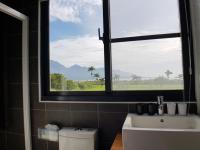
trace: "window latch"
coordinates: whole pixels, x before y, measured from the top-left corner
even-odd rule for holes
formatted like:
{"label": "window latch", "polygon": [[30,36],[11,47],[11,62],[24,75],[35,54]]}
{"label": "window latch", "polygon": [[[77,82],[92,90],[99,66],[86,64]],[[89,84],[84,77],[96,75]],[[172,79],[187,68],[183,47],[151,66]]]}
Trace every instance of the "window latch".
{"label": "window latch", "polygon": [[98,28],[98,34],[99,40],[102,40],[103,42],[103,36],[101,36],[101,30],[102,29]]}

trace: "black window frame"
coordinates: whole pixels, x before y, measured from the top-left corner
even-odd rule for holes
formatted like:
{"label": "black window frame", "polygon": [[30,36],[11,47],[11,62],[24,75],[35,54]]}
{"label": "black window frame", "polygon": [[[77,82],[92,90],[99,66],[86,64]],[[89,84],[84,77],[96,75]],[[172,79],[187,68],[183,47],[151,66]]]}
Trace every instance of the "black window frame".
{"label": "black window frame", "polygon": [[[177,33],[161,34],[141,36],[131,37],[115,38],[111,39],[110,20],[110,0],[103,0],[103,21],[104,31],[103,35],[104,51],[105,77],[105,91],[69,91],[54,92],[50,91],[50,79],[49,72],[50,74],[49,64],[50,60],[49,53],[49,4],[48,0],[40,2],[40,40],[41,38],[40,47],[40,78],[41,82],[40,85],[41,93],[41,97],[42,101],[62,101],[85,102],[118,102],[122,103],[129,102],[151,102],[155,101],[157,96],[161,95],[165,97],[165,101],[195,101],[194,78],[194,64],[193,55],[192,36],[189,0],[179,0],[180,19],[181,25],[181,33]],[[133,41],[150,40],[170,38],[175,38],[177,37],[181,37],[182,41],[183,72],[184,78],[184,90],[163,90],[133,91],[112,91],[112,62],[111,43]]]}

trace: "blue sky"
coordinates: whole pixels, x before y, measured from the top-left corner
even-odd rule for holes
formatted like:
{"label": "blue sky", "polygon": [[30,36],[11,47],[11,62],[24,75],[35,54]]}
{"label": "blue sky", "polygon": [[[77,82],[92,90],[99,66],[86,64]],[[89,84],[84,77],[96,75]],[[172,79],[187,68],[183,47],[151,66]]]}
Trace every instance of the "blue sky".
{"label": "blue sky", "polygon": [[51,0],[50,3],[50,20],[51,18],[50,26],[51,36],[51,41],[54,41],[66,38],[72,38],[78,36],[82,36],[90,34],[95,35],[97,34],[97,28],[100,27],[102,28],[102,7],[101,0]]}
{"label": "blue sky", "polygon": [[78,24],[70,23],[72,22],[67,23],[63,22],[58,20],[58,21],[51,22],[51,34],[50,38],[51,38],[50,40],[51,42],[66,38],[71,38],[78,35],[82,35],[86,34],[84,30],[82,30],[80,25]]}
{"label": "blue sky", "polygon": [[[50,55],[51,59],[59,62],[67,67],[77,64],[83,66],[88,66],[103,67],[104,65],[103,42],[98,40],[97,29],[102,26],[102,0],[50,0],[50,41],[51,39],[50,48]],[[165,1],[161,0],[110,0],[111,6],[111,25],[112,37],[116,37],[131,36],[151,34],[175,32],[180,32],[179,17],[177,0],[169,0]],[[137,42],[121,43],[112,44],[113,62],[113,69],[120,70],[144,76],[157,76],[162,75],[168,69],[174,72],[174,76],[178,74],[182,73],[182,60],[180,39],[170,39],[166,40],[146,41]]]}

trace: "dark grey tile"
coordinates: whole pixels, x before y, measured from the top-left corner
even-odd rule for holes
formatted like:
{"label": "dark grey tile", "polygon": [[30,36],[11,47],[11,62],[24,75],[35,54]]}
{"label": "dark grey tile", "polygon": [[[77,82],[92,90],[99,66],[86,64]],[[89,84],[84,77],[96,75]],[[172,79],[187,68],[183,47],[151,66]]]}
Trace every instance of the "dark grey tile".
{"label": "dark grey tile", "polygon": [[70,104],[70,111],[86,111],[84,112],[89,111],[97,111],[97,104]]}
{"label": "dark grey tile", "polygon": [[22,60],[20,59],[11,59],[13,60],[9,60],[8,63],[8,80],[10,83],[14,83],[12,82],[17,83],[22,82]]}
{"label": "dark grey tile", "polygon": [[29,5],[31,7],[29,7],[27,12],[30,20],[30,31],[33,32],[37,32],[38,30],[38,0],[36,3],[32,1],[33,3],[33,5],[30,5],[30,2]]}
{"label": "dark grey tile", "polygon": [[[0,107],[0,119],[1,117],[0,126],[0,132],[5,130],[5,108],[3,107],[4,105],[3,103],[1,106],[0,104],[1,109]],[[2,105],[3,105],[3,106],[2,107]]]}
{"label": "dark grey tile", "polygon": [[127,113],[100,113],[99,116],[100,114],[99,126],[99,130],[100,138],[106,140],[108,140],[109,141],[114,139],[118,132],[120,132],[122,129],[123,124],[127,115]]}
{"label": "dark grey tile", "polygon": [[197,104],[188,104],[188,107],[190,114],[197,114]]}
{"label": "dark grey tile", "polygon": [[29,60],[30,65],[29,63],[29,65],[30,69],[29,67],[30,71],[30,75],[29,73],[30,78],[30,82],[33,83],[38,83],[38,59],[37,58],[33,58]]}
{"label": "dark grey tile", "polygon": [[[142,107],[143,114],[144,113],[148,113],[148,108],[149,104],[143,104],[140,103],[136,104],[130,104],[129,107],[129,113],[137,113],[137,105],[141,105]],[[155,106],[155,111],[157,111],[156,106],[155,104],[154,108]],[[164,108],[166,108],[165,106],[164,104]],[[165,110],[167,109],[163,109]],[[167,111],[165,111],[165,112],[166,112]]]}
{"label": "dark grey tile", "polygon": [[59,146],[58,142],[48,142],[48,149],[46,150],[59,150]]}
{"label": "dark grey tile", "polygon": [[137,112],[136,108],[137,104],[129,104],[129,113],[136,113]]}
{"label": "dark grey tile", "polygon": [[47,141],[38,139],[37,136],[32,136],[32,149],[35,150],[47,150]]}
{"label": "dark grey tile", "polygon": [[97,112],[69,112],[71,113],[72,125],[73,126],[77,127],[90,128],[98,128],[98,121]]}
{"label": "dark grey tile", "polygon": [[51,123],[56,124],[62,127],[65,126],[70,126],[70,113],[66,111],[46,111],[46,117],[47,123]]}
{"label": "dark grey tile", "polygon": [[24,13],[24,10],[23,12],[24,9],[23,10],[24,7],[24,0],[18,0],[13,2],[12,0],[5,0],[6,4],[11,7],[17,10],[22,13]]}
{"label": "dark grey tile", "polygon": [[99,111],[102,112],[128,112],[128,104],[99,104]]}
{"label": "dark grey tile", "polygon": [[109,140],[111,141],[108,141],[103,139],[99,139],[99,150],[110,150],[112,145],[113,141]]}
{"label": "dark grey tile", "polygon": [[[12,17],[7,16],[6,18],[7,20],[6,25],[7,31],[6,29],[7,35],[11,36],[9,35],[22,35],[22,22],[16,19],[15,19]],[[13,2],[14,2],[13,0],[12,2],[9,3],[11,4],[7,4],[10,6],[14,4]],[[15,1],[15,4],[16,3],[19,1]],[[14,7],[13,7],[14,9],[17,5]]]}
{"label": "dark grey tile", "polygon": [[29,47],[30,53],[29,54],[30,58],[34,57],[34,58],[38,57],[38,32],[30,32],[30,34],[29,39],[30,37],[29,43]]}
{"label": "dark grey tile", "polygon": [[21,108],[23,107],[23,103],[22,90],[22,84],[8,84],[8,90],[9,94],[7,95],[8,97],[8,101],[7,101],[9,109],[10,108]]}
{"label": "dark grey tile", "polygon": [[45,112],[44,110],[32,110],[31,113],[31,117],[32,123],[31,121],[32,129],[32,135],[37,135],[38,128],[40,127],[44,127],[46,125]]}
{"label": "dark grey tile", "polygon": [[7,110],[7,116],[6,120],[7,126],[7,131],[12,132],[18,133],[22,133],[24,132],[24,128],[23,115],[23,110],[21,109],[11,109]]}
{"label": "dark grey tile", "polygon": [[40,103],[39,100],[39,95],[38,91],[39,93],[38,84],[31,84],[30,87],[30,93],[31,107],[33,109],[43,109],[44,111],[45,107],[45,104],[44,103]]}
{"label": "dark grey tile", "polygon": [[69,105],[71,104],[57,103],[46,103],[46,110],[54,110],[65,111],[69,111]]}
{"label": "dark grey tile", "polygon": [[14,149],[21,150],[25,150],[25,143],[24,136],[22,135],[17,135],[8,133],[7,136],[7,140],[8,146],[7,144],[8,150],[16,150]]}
{"label": "dark grey tile", "polygon": [[[31,0],[27,1],[25,0],[24,3],[25,6],[27,6],[26,9],[27,7],[26,11],[29,12],[27,11],[32,11],[35,12],[31,9],[30,8],[31,8],[35,6],[38,6],[38,1],[36,0]],[[29,14],[28,16],[30,16]],[[30,19],[30,18],[29,17],[29,19]],[[29,9],[28,9],[28,8],[29,8]]]}
{"label": "dark grey tile", "polygon": [[22,56],[22,36],[20,35],[12,35],[14,36],[10,35],[12,36],[7,36],[7,42],[6,49],[8,54],[8,58],[21,58]]}
{"label": "dark grey tile", "polygon": [[6,138],[5,133],[1,132],[0,133],[0,149],[2,150],[6,150]]}

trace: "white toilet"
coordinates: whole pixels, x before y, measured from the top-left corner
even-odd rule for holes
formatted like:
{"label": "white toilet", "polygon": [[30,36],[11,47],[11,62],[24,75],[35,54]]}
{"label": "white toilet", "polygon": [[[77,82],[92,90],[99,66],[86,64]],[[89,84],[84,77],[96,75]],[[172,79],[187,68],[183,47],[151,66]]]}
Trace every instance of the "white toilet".
{"label": "white toilet", "polygon": [[97,129],[91,129],[83,128],[85,129],[75,128],[64,128],[59,131],[59,150],[97,150]]}

